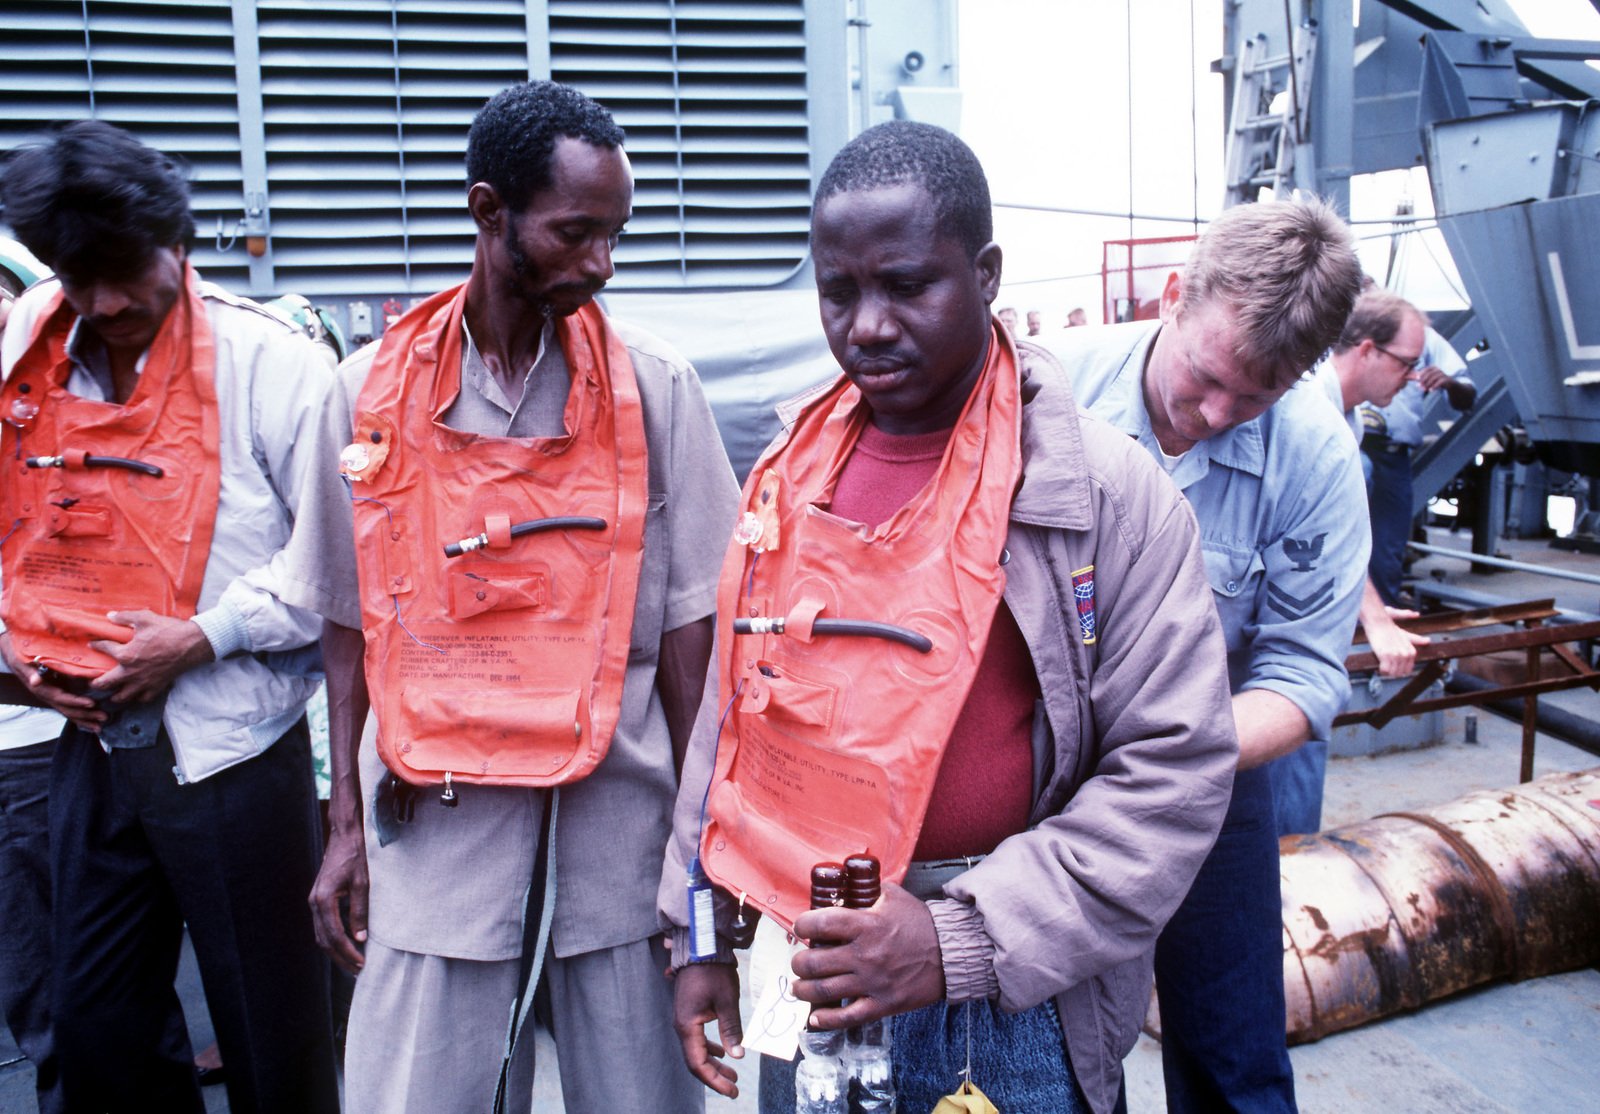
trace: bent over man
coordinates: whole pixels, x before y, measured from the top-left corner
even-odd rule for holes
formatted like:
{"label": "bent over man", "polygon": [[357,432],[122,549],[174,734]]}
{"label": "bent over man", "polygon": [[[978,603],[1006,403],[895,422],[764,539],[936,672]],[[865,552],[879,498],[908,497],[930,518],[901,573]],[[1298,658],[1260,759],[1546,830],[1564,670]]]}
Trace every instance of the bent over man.
{"label": "bent over man", "polygon": [[1286,1048],[1277,839],[1268,762],[1312,740],[1324,740],[1349,691],[1343,663],[1352,639],[1368,554],[1365,504],[1355,446],[1336,413],[1311,391],[1290,389],[1338,336],[1359,289],[1360,273],[1348,228],[1322,203],[1275,202],[1241,206],[1224,212],[1198,241],[1181,276],[1171,274],[1161,299],[1161,320],[1060,333],[1053,345],[1088,410],[1135,439],[1185,493],[1198,518],[1209,584],[1222,620],[1241,751],[1226,822],[1212,852],[1157,946],[1156,971],[1168,1105],[1173,1111],[1293,1110],[1295,1090]]}
{"label": "bent over man", "polygon": [[22,242],[59,275],[23,296],[6,330],[3,454],[11,462],[0,485],[6,664],[70,721],[55,746],[49,793],[54,922],[53,1019],[65,1107],[72,1111],[203,1111],[174,980],[183,925],[188,924],[220,1046],[232,1111],[338,1111],[325,964],[300,901],[315,874],[321,836],[303,710],[314,689],[316,616],[292,606],[281,552],[298,531],[305,488],[321,483],[310,435],[333,380],[307,341],[265,311],[198,279],[187,258],[193,227],[186,181],[173,161],[108,124],[69,124],[51,141],[15,154],[4,177],[5,214]]}
{"label": "bent over man", "polygon": [[[664,945],[654,918],[654,873],[640,868],[666,844],[680,752],[696,713],[710,645],[717,563],[733,522],[736,486],[693,369],[662,341],[607,317],[592,301],[612,275],[612,251],[631,213],[633,188],[621,130],[601,107],[571,88],[540,81],[502,91],[480,111],[469,134],[467,205],[478,231],[468,282],[424,301],[341,367],[342,389],[321,433],[324,466],[348,476],[350,493],[322,510],[320,546],[297,558],[339,569],[344,579],[325,609],[333,766],[332,836],[313,902],[321,940],[343,965],[359,970],[346,1051],[347,1109],[385,1114],[489,1111],[500,1088],[508,1111],[531,1107],[532,1033],[502,1066],[509,1012],[531,1000],[541,963],[549,984],[565,1105],[569,1111],[699,1110],[704,1099],[676,1053]],[[370,700],[377,730],[360,739]]]}
{"label": "bent over man", "polygon": [[1469,412],[1476,403],[1477,389],[1468,374],[1467,364],[1449,341],[1428,324],[1424,329],[1422,357],[1414,380],[1401,389],[1388,405],[1361,407],[1365,428],[1360,447],[1369,466],[1368,491],[1373,550],[1368,570],[1373,584],[1385,604],[1400,606],[1406,545],[1411,539],[1413,490],[1412,457],[1423,445],[1429,394],[1442,389],[1449,406],[1457,412]]}
{"label": "bent over man", "polygon": [[[811,234],[822,326],[844,376],[785,409],[785,429],[753,471],[721,581],[714,676],[695,729],[661,884],[661,910],[674,931],[677,1019],[687,1061],[707,1086],[732,1095],[737,1075],[721,1054],[741,1055],[736,972],[726,951],[736,907],[758,910],[820,944],[793,960],[795,995],[814,1005],[810,1025],[831,1031],[891,1016],[898,1109],[927,1110],[961,1083],[966,1033],[973,1037],[973,1080],[1002,1110],[1111,1110],[1149,994],[1152,944],[1216,835],[1236,754],[1215,612],[1207,597],[1193,516],[1173,487],[1128,439],[1079,414],[1061,369],[989,316],[1002,273],[985,176],[973,153],[949,132],[899,121],[867,130],[839,152],[818,187]],[[809,869],[866,850],[884,863],[884,896],[872,909],[806,911]],[[721,947],[691,949],[685,886],[704,874],[722,893]],[[762,1109],[794,1109],[793,1067],[762,1058]],[[703,1026],[718,1022],[722,1047],[709,1043]]]}

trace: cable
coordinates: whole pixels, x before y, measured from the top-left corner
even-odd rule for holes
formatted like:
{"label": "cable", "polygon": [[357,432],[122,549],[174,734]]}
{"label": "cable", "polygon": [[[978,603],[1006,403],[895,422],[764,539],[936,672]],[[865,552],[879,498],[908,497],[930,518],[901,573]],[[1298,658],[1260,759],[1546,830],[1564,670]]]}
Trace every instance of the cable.
{"label": "cable", "polygon": [[1199,180],[1198,171],[1197,81],[1196,56],[1196,29],[1195,0],[1190,0],[1189,13],[1189,51],[1190,73],[1191,129],[1191,156],[1193,201],[1193,224],[1198,236],[1200,222],[1198,211]]}
{"label": "cable", "polygon": [[[812,628],[814,634],[855,637],[875,637],[897,642],[917,650],[921,653],[930,653],[933,647],[932,641],[918,632],[892,624],[869,620],[817,618],[813,621]],[[733,628],[735,634],[784,634],[786,620],[782,617],[765,618],[735,618]]]}
{"label": "cable", "polygon": [[1126,103],[1128,146],[1127,153],[1129,213],[1128,218],[1128,239],[1135,239],[1133,215],[1134,201],[1134,145],[1133,98],[1132,0],[1127,0],[1125,9],[1127,76],[1127,86]]}
{"label": "cable", "polygon": [[[511,538],[560,529],[604,530],[608,526],[604,519],[587,516],[558,516],[520,522],[510,526],[509,533]],[[446,558],[458,557],[488,545],[489,537],[487,532],[443,545]]]}

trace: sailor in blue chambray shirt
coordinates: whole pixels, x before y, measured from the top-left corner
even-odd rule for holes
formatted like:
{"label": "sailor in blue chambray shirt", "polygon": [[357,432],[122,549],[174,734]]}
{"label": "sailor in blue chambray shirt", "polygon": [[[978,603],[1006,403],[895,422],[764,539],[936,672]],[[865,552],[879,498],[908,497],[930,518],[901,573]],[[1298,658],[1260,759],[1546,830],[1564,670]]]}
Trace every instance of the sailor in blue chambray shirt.
{"label": "sailor in blue chambray shirt", "polygon": [[1136,322],[1125,325],[1067,331],[1046,338],[1072,378],[1073,390],[1081,406],[1138,440],[1167,470],[1197,512],[1208,574],[1225,633],[1232,690],[1270,689],[1293,701],[1307,717],[1313,739],[1325,739],[1349,692],[1343,663],[1351,644],[1369,551],[1366,504],[1356,446],[1340,416],[1308,391],[1292,389],[1260,417],[1201,441],[1175,460],[1163,453],[1154,435],[1142,391],[1144,365],[1159,322]]}
{"label": "sailor in blue chambray shirt", "polygon": [[1322,748],[1349,690],[1343,663],[1354,633],[1370,548],[1365,495],[1355,442],[1334,409],[1316,392],[1290,389],[1338,336],[1360,289],[1360,271],[1347,225],[1323,202],[1282,201],[1243,205],[1222,213],[1199,239],[1182,273],[1170,275],[1160,301],[1161,321],[1065,331],[1041,338],[1060,360],[1081,406],[1139,441],[1189,499],[1198,520],[1207,572],[1224,631],[1240,754],[1229,811],[1213,850],[1157,943],[1156,963],[1167,1108],[1176,1114],[1224,1109],[1294,1112],[1294,1080],[1284,1040],[1285,1018],[1277,833],[1271,760],[1306,746]]}

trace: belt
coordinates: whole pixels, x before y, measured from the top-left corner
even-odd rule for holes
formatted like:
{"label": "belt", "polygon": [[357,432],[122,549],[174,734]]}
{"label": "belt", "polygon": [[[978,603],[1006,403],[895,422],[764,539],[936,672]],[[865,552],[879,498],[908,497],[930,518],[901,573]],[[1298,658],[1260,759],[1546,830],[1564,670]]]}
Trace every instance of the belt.
{"label": "belt", "polygon": [[944,897],[943,886],[950,880],[977,865],[986,856],[979,855],[970,857],[912,862],[901,885],[914,897],[925,902]]}

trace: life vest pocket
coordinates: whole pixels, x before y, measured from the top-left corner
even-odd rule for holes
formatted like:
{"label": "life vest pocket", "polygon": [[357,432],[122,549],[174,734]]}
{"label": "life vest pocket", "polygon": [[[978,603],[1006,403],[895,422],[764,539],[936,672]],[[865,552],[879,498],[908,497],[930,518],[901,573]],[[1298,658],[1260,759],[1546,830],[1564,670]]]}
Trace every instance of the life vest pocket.
{"label": "life vest pocket", "polygon": [[780,743],[751,758],[759,769],[745,771],[755,776],[722,781],[714,787],[707,807],[712,818],[704,850],[708,872],[726,888],[732,878],[761,877],[780,880],[777,885],[797,892],[750,894],[753,901],[766,912],[796,908],[813,864],[820,861],[839,861],[851,854],[887,847],[896,818],[882,793],[885,772],[876,765]]}
{"label": "life vest pocket", "polygon": [[485,571],[452,570],[449,582],[449,604],[451,618],[465,619],[490,611],[530,610],[540,613],[548,608],[550,599],[551,574],[549,566],[541,563],[514,571],[489,568]]}
{"label": "life vest pocket", "polygon": [[763,661],[749,678],[740,706],[741,713],[762,715],[774,719],[815,727],[825,734],[834,722],[838,693],[835,686],[803,679]]}
{"label": "life vest pocket", "polygon": [[584,737],[590,729],[587,703],[576,689],[449,689],[430,686],[407,686],[401,696],[406,723],[450,723],[450,733],[428,732],[414,739],[388,740],[395,762],[385,755],[384,762],[409,780],[435,784],[447,769],[459,779],[473,781],[514,776],[535,780],[555,779],[590,742]]}
{"label": "life vest pocket", "polygon": [[109,537],[112,533],[112,514],[109,507],[84,503],[69,497],[51,501],[48,508],[46,528],[48,535],[56,537]]}

